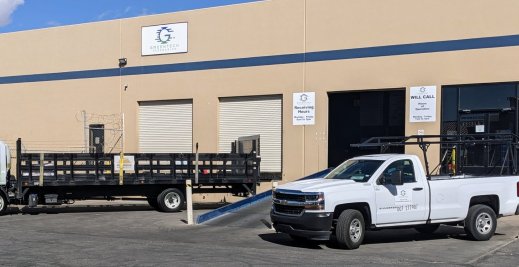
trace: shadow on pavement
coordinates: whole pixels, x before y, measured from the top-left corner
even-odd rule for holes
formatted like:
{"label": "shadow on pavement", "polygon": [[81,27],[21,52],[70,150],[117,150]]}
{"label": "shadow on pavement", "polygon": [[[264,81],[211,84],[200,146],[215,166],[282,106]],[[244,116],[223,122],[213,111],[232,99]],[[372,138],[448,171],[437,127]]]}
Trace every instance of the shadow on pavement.
{"label": "shadow on pavement", "polygon": [[320,246],[329,242],[324,241],[313,241],[309,240],[305,241],[298,241],[294,240],[287,235],[288,234],[276,233],[268,233],[266,234],[259,234],[258,236],[265,241],[276,244],[286,246],[303,248],[312,249],[324,249]]}
{"label": "shadow on pavement", "polygon": [[[51,205],[47,205],[30,208],[26,206],[9,206],[6,212],[6,215],[28,214],[32,215],[45,214],[73,213],[94,212],[117,212],[140,211],[154,210],[155,209],[148,205],[146,201],[141,202],[143,203],[128,203],[128,204],[121,202],[115,203],[105,202],[108,204],[83,204]],[[227,203],[193,203],[193,210],[201,210],[214,209],[229,204]]]}
{"label": "shadow on pavement", "polygon": [[[419,233],[413,229],[390,229],[374,231],[367,231],[363,244],[376,244],[391,243],[412,242],[427,241],[453,238],[451,239],[470,240],[465,233],[463,227],[447,226],[442,225],[437,232],[430,234],[423,234]],[[289,235],[280,233],[269,233],[267,234],[259,234],[258,236],[265,241],[280,245],[313,249],[321,249],[323,245],[330,248],[339,249],[335,241],[294,241]],[[502,235],[504,234],[497,233],[494,235]]]}

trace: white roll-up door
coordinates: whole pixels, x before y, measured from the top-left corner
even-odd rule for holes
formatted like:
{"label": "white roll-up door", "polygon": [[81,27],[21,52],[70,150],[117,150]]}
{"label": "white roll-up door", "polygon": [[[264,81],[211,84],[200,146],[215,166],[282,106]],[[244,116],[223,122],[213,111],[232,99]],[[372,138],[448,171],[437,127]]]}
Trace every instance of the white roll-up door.
{"label": "white roll-up door", "polygon": [[141,153],[192,153],[192,100],[179,100],[177,101],[152,101],[139,103],[139,149]]}
{"label": "white roll-up door", "polygon": [[260,135],[260,140],[261,172],[271,172],[280,173],[282,166],[282,97],[277,95],[275,96],[233,97],[229,98],[220,98],[219,115],[219,153],[230,153],[232,147],[231,143],[240,137],[256,135]]}

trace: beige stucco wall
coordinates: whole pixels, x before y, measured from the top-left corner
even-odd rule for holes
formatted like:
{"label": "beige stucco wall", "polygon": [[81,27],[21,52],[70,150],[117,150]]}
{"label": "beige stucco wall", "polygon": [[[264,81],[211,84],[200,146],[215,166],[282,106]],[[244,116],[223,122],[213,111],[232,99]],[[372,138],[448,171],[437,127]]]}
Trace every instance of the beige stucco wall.
{"label": "beige stucco wall", "polygon": [[[83,109],[90,113],[113,114],[122,109],[125,115],[126,151],[138,152],[138,102],[152,100],[193,99],[193,143],[199,142],[201,152],[216,152],[218,148],[218,97],[283,94],[283,181],[289,181],[327,167],[328,129],[328,92],[398,88],[407,88],[411,86],[434,85],[438,86],[437,123],[408,123],[409,107],[406,107],[406,134],[416,134],[420,128],[427,134],[439,134],[441,85],[514,81],[519,80],[519,46],[511,47],[409,55],[238,68],[101,78],[8,84],[0,84],[0,93],[3,103],[0,107],[0,139],[12,141],[21,136],[27,143],[40,141],[77,145],[83,144],[83,124],[75,118]],[[519,7],[519,1],[510,0],[490,1],[455,0],[444,3],[432,0],[423,1],[403,0],[380,1],[372,0],[272,0],[237,5],[119,20],[4,34],[0,34],[0,76],[6,76],[115,68],[119,57],[128,57],[128,67],[288,54],[319,51],[518,34],[519,17],[515,14]],[[189,22],[189,53],[141,57],[141,27],[176,22]],[[292,126],[292,92],[316,91],[316,124],[309,126]],[[438,155],[438,147],[432,147],[429,153]],[[418,153],[417,148],[408,148],[408,153]]]}

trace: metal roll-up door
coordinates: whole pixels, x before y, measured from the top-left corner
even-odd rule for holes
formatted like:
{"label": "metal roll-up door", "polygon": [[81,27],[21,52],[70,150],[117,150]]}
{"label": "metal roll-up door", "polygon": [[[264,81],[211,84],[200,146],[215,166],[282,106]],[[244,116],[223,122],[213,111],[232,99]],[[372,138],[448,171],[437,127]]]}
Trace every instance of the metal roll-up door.
{"label": "metal roll-up door", "polygon": [[141,153],[192,153],[192,100],[179,100],[177,101],[152,101],[139,103],[139,149]]}
{"label": "metal roll-up door", "polygon": [[278,95],[274,96],[235,97],[225,98],[220,98],[219,115],[219,153],[227,153],[231,152],[233,142],[244,136],[260,135],[261,173],[281,173],[282,167],[282,97]]}

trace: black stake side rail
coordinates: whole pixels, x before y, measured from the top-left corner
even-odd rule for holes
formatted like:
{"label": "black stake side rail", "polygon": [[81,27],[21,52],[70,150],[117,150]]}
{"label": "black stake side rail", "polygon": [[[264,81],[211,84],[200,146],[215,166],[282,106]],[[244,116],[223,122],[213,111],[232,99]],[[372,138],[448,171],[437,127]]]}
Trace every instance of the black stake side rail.
{"label": "black stake side rail", "polygon": [[429,180],[431,177],[427,155],[427,151],[430,145],[435,144],[460,147],[468,147],[478,145],[484,145],[488,146],[493,145],[503,145],[508,147],[512,152],[510,156],[513,162],[513,173],[516,174],[518,169],[517,166],[517,151],[519,147],[519,136],[511,133],[496,133],[492,134],[476,134],[454,135],[418,135],[404,136],[382,137],[372,137],[361,143],[357,144],[351,144],[350,147],[363,148],[380,148],[382,154],[388,147],[398,147],[410,145],[417,145],[422,150],[425,163],[426,173]]}
{"label": "black stake side rail", "polygon": [[[86,185],[119,185],[119,174],[115,167],[114,157],[120,154],[61,153],[22,153],[21,149],[17,149],[17,180],[19,188],[30,186],[63,186]],[[124,171],[123,180],[123,185],[160,184],[184,184],[187,179],[195,179],[195,154],[167,153],[128,153],[124,157],[133,157],[135,163],[132,171]],[[201,153],[198,160],[199,170],[199,185],[211,185],[255,184],[259,178],[260,159],[254,154],[229,154]]]}

